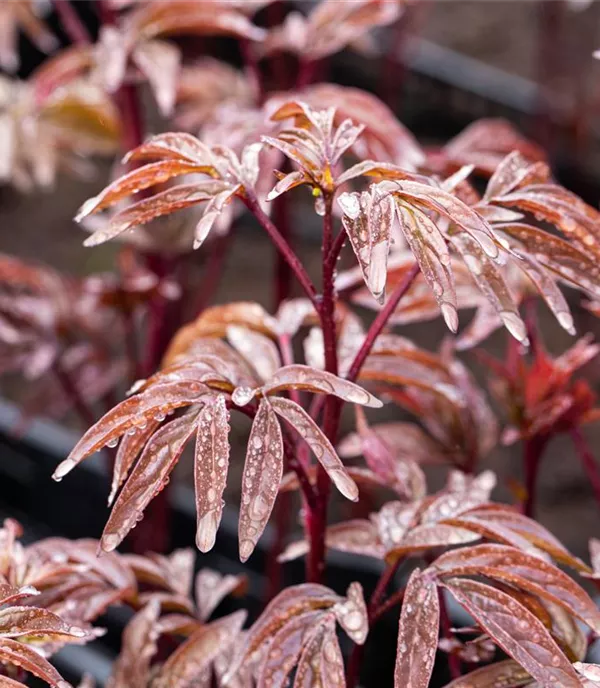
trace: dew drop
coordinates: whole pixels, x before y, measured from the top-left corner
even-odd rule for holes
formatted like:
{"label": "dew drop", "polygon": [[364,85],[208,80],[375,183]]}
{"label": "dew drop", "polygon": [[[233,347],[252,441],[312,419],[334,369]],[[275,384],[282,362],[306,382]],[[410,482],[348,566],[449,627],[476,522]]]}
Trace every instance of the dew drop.
{"label": "dew drop", "polygon": [[248,387],[238,387],[234,389],[232,395],[232,399],[234,403],[238,406],[244,406],[251,401],[254,396],[255,396],[256,390]]}
{"label": "dew drop", "polygon": [[108,441],[107,440],[106,446],[110,448],[113,448],[117,446],[119,440],[117,439],[119,438],[114,438]]}

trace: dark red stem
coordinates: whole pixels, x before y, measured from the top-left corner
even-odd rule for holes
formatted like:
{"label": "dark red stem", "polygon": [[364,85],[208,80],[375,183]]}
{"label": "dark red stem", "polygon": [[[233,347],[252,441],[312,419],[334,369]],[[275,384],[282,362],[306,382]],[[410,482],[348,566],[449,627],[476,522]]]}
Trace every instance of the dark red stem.
{"label": "dark red stem", "polygon": [[333,267],[332,269],[335,270],[335,266],[336,264],[342,249],[347,239],[346,231],[342,229],[337,235],[332,243],[330,252],[326,259]]}
{"label": "dark red stem", "polygon": [[382,331],[402,298],[411,286],[419,271],[419,267],[416,263],[411,268],[404,278],[396,287],[371,325],[360,349],[356,355],[347,375],[347,379],[351,381],[355,381],[377,338]]}
{"label": "dark red stem", "polygon": [[196,317],[202,313],[211,302],[218,288],[225,265],[228,254],[228,250],[233,236],[233,227],[228,233],[215,238],[211,247],[211,252],[208,258],[201,284],[198,290],[199,298],[197,303],[194,308],[194,316]]}
{"label": "dark red stem", "polygon": [[[323,226],[322,254],[323,261],[322,296],[318,307],[323,335],[324,347],[325,371],[338,375],[337,349],[337,339],[335,317],[335,294],[334,279],[335,261],[326,260],[330,255],[333,242],[333,216],[332,212],[333,194],[328,194],[325,198],[325,212]],[[327,519],[327,511],[331,482],[325,470],[319,465],[317,471],[317,479],[316,490],[317,494],[316,507],[313,511],[306,513],[306,523],[310,546],[310,550],[307,559],[307,575],[309,582],[321,582],[325,564],[325,535]],[[325,401],[323,431],[330,441],[335,445],[338,430],[341,405],[336,397],[328,396]]]}
{"label": "dark red stem", "polygon": [[574,427],[570,430],[570,434],[580,458],[582,465],[589,480],[597,502],[600,506],[600,473],[595,458],[587,441],[579,427]]}
{"label": "dark red stem", "polygon": [[[452,626],[449,614],[447,608],[446,599],[442,589],[438,589],[440,608],[440,627],[443,638],[444,637],[452,638],[454,635],[452,631]],[[452,679],[458,678],[462,673],[461,663],[459,658],[455,655],[449,652],[448,657],[448,663],[450,674]]]}
{"label": "dark red stem", "polygon": [[83,422],[86,429],[94,425],[96,421],[96,417],[93,411],[83,397],[69,373],[62,365],[61,360],[56,360],[54,367],[54,373],[60,385]]}
{"label": "dark red stem", "polygon": [[77,12],[69,0],[54,0],[54,8],[59,19],[61,26],[72,43],[79,45],[88,45],[93,42],[87,28],[80,18]]}
{"label": "dark red stem", "polygon": [[533,517],[535,510],[535,495],[540,462],[547,443],[547,438],[536,436],[525,441],[524,446],[524,472],[526,496],[523,506],[523,513],[529,517]]}
{"label": "dark red stem", "polygon": [[[291,294],[293,278],[293,274],[289,264],[281,252],[278,252],[275,268],[275,291],[274,295],[275,307],[278,308],[281,302],[289,298]],[[273,213],[276,225],[282,237],[292,249],[292,228],[290,219],[289,194],[283,194],[274,201]],[[284,166],[284,171],[287,171]]]}
{"label": "dark red stem", "polygon": [[242,39],[240,42],[240,47],[244,63],[244,64],[256,86],[258,95],[258,103],[262,104],[265,96],[262,76],[253,43],[248,39]]}
{"label": "dark red stem", "polygon": [[385,600],[380,605],[373,613],[370,623],[372,625],[382,617],[386,613],[398,604],[402,602],[405,592],[405,588],[403,588],[398,590]]}
{"label": "dark red stem", "polygon": [[301,262],[277,228],[262,209],[255,194],[252,192],[247,191],[242,200],[268,234],[271,240],[287,262],[310,300],[316,304],[316,289],[313,283]]}

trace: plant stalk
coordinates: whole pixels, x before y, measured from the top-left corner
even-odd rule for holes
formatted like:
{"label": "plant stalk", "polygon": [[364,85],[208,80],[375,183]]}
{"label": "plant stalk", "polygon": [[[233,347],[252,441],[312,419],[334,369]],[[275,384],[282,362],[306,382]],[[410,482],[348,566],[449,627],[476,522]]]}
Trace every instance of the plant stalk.
{"label": "plant stalk", "polygon": [[[448,611],[445,596],[442,589],[438,589],[439,602],[440,606],[440,628],[443,636],[451,638],[454,637],[451,621]],[[462,675],[462,669],[460,659],[455,655],[449,652],[448,657],[448,665],[450,673],[452,679],[456,679]]]}
{"label": "plant stalk", "polygon": [[540,462],[547,443],[547,438],[538,436],[535,436],[524,441],[524,472],[526,496],[523,506],[523,513],[529,517],[533,517],[535,510],[535,495]]}
{"label": "plant stalk", "polygon": [[419,272],[419,267],[416,262],[403,279],[396,287],[371,325],[369,329],[362,345],[355,357],[346,376],[349,381],[355,381],[377,338],[382,331],[402,298],[409,289],[413,282]]}
{"label": "plant stalk", "polygon": [[63,29],[65,33],[73,44],[83,46],[92,44],[92,40],[88,30],[69,0],[54,0],[54,8]]}
{"label": "plant stalk", "polygon": [[317,294],[316,289],[313,283],[301,262],[277,228],[262,209],[255,194],[247,190],[245,195],[242,199],[245,204],[252,213],[269,236],[278,250],[282,255],[288,264],[310,300],[317,306]]}
{"label": "plant stalk", "polygon": [[587,441],[579,427],[574,427],[570,430],[570,434],[580,458],[585,472],[590,482],[597,504],[600,505],[600,473],[593,454]]}
{"label": "plant stalk", "polygon": [[[328,193],[325,198],[325,211],[323,225],[322,253],[323,261],[322,295],[318,310],[320,316],[324,347],[325,370],[335,375],[338,373],[337,346],[337,336],[335,318],[335,296],[334,277],[335,261],[326,260],[330,255],[333,242],[333,215],[332,211],[333,195]],[[310,550],[307,560],[307,574],[309,582],[318,582],[322,580],[325,564],[325,535],[327,520],[327,511],[331,482],[326,472],[319,463],[317,470],[317,481],[316,488],[317,496],[316,509],[311,513],[307,513],[307,528],[310,546]],[[324,403],[323,432],[335,446],[338,431],[341,405],[335,396],[327,396]]]}

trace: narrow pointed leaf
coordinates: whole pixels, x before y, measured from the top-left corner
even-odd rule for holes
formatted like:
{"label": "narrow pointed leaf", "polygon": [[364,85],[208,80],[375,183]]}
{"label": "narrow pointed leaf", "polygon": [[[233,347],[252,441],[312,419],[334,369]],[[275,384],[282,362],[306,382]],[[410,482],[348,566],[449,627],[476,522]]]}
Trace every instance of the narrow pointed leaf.
{"label": "narrow pointed leaf", "polygon": [[343,464],[337,455],[334,448],[318,426],[303,408],[291,400],[280,397],[272,397],[271,402],[275,412],[286,420],[300,435],[309,446],[338,489],[344,496],[353,501],[358,500],[358,489],[356,484],[347,472]]}
{"label": "narrow pointed leaf", "polygon": [[281,428],[271,405],[267,399],[262,399],[251,429],[242,478],[242,493],[239,520],[239,542],[240,558],[244,563],[253,551],[267,523],[275,502],[283,473],[283,444]]}
{"label": "narrow pointed leaf", "polygon": [[18,638],[24,636],[54,641],[61,641],[85,638],[87,634],[85,630],[69,624],[56,614],[46,609],[26,606],[10,606],[0,611],[0,638]]}
{"label": "narrow pointed leaf", "polygon": [[310,611],[299,615],[283,626],[275,635],[267,650],[264,658],[260,663],[260,670],[257,688],[285,688],[289,675],[298,662],[304,641],[311,628],[318,622],[322,615],[322,611]]}
{"label": "narrow pointed leaf", "polygon": [[343,659],[335,631],[335,622],[332,616],[325,615],[306,640],[304,648],[299,661],[294,682],[294,688],[345,688],[345,681]]}
{"label": "narrow pointed leaf", "polygon": [[179,646],[164,664],[161,669],[153,684],[158,688],[170,688],[174,686],[181,688],[193,688],[198,685],[199,680],[210,666],[218,654],[226,650],[231,644],[235,643],[246,619],[246,610],[241,610],[199,628],[186,642]]}
{"label": "narrow pointed leaf", "polygon": [[223,508],[223,495],[226,485],[229,463],[229,415],[223,395],[219,395],[212,403],[206,404],[199,414],[195,451],[194,474],[197,517],[197,526],[196,543],[201,552],[207,552],[213,547]]}
{"label": "narrow pointed leaf", "polygon": [[111,491],[108,500],[108,506],[112,504],[117,493],[123,483],[126,479],[133,465],[149,439],[154,434],[160,423],[152,418],[147,424],[145,428],[139,430],[133,434],[125,434],[120,441],[114,464]]}
{"label": "narrow pointed leaf", "polygon": [[476,670],[458,678],[446,685],[445,688],[520,688],[531,683],[532,679],[530,675],[519,664],[513,660],[503,660]]}
{"label": "narrow pointed leaf", "polygon": [[118,546],[141,517],[147,505],[164,487],[173,468],[180,457],[187,443],[195,432],[197,424],[197,412],[191,412],[166,424],[155,433],[146,445],[143,452],[118,497],[113,508],[102,535],[101,546],[104,551],[112,551]]}
{"label": "narrow pointed leaf", "polygon": [[451,234],[451,239],[455,247],[462,256],[476,283],[490,303],[491,303],[509,332],[519,341],[526,342],[527,338],[526,327],[519,314],[515,299],[506,281],[498,264],[493,261],[483,252],[478,244],[468,234],[459,232]]}
{"label": "narrow pointed leaf", "polygon": [[242,664],[252,659],[277,632],[297,616],[311,611],[328,609],[334,606],[341,598],[328,588],[317,584],[307,583],[286,588],[271,601],[257,620],[249,630],[243,644],[238,650],[233,660],[229,671],[225,677],[225,685],[235,675]]}
{"label": "narrow pointed leaf", "polygon": [[67,459],[58,466],[53,476],[54,480],[60,480],[84,459],[108,444],[115,441],[128,431],[135,432],[146,427],[148,423],[158,415],[162,416],[179,407],[198,403],[208,390],[199,382],[186,380],[182,382],[173,382],[157,385],[118,404],[84,434]]}
{"label": "narrow pointed leaf", "polygon": [[416,569],[411,575],[405,591],[399,625],[394,682],[395,688],[427,688],[432,674],[438,640],[440,609],[437,587],[433,579]]}
{"label": "narrow pointed leaf", "polygon": [[224,598],[231,594],[237,596],[245,594],[248,586],[248,579],[243,575],[223,575],[208,568],[204,568],[197,574],[195,583],[196,599],[196,604],[198,611],[198,615],[202,621],[206,621],[212,614]]}
{"label": "narrow pointed leaf", "polygon": [[85,202],[76,216],[76,222],[80,221],[89,215],[108,207],[129,196],[150,187],[167,181],[174,177],[204,171],[195,163],[173,160],[164,160],[155,163],[151,163],[130,172],[121,177],[104,189],[101,193]]}
{"label": "narrow pointed leaf", "polygon": [[0,665],[10,665],[21,668],[39,678],[54,688],[66,688],[69,684],[64,680],[56,669],[37,651],[33,649],[30,645],[3,637],[0,641]]}
{"label": "narrow pointed leaf", "polygon": [[457,550],[442,554],[433,565],[443,576],[475,576],[482,575],[511,585],[561,606],[576,616],[598,633],[600,629],[600,612],[591,598],[568,576],[555,566],[511,547],[494,544],[486,544]]}
{"label": "narrow pointed leaf", "polygon": [[333,395],[347,402],[380,409],[382,403],[362,387],[330,373],[299,364],[293,364],[281,368],[277,371],[263,388],[265,394],[275,394],[283,390],[294,389]]}
{"label": "narrow pointed leaf", "polygon": [[420,266],[423,275],[431,287],[443,317],[447,325],[452,332],[456,332],[458,328],[458,309],[454,279],[451,267],[451,259],[445,239],[433,221],[423,211],[397,201],[396,208],[402,230],[407,241]]}
{"label": "narrow pointed leaf", "polygon": [[545,627],[535,616],[508,594],[484,584],[474,581],[462,579],[451,579],[442,583],[480,626],[505,652],[519,663],[530,675],[543,684],[559,685],[563,688],[578,688],[580,684],[573,668]]}

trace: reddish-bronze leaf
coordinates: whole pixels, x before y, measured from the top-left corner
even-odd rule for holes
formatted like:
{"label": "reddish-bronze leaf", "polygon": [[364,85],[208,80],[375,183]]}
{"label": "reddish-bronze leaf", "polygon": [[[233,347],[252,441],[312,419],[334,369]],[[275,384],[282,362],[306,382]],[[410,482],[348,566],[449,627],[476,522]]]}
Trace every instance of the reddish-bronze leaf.
{"label": "reddish-bronze leaf", "polygon": [[185,132],[163,133],[152,137],[142,144],[128,153],[125,157],[124,162],[148,160],[167,160],[185,162],[193,164],[206,164],[212,160],[212,154],[209,148],[193,135]]}
{"label": "reddish-bronze leaf", "polygon": [[145,428],[150,421],[158,416],[162,419],[172,410],[199,402],[208,390],[205,386],[195,380],[175,381],[157,385],[118,404],[84,434],[67,459],[58,466],[52,478],[59,481],[77,465],[87,457],[106,445],[116,443],[119,437],[127,432],[136,432]]}
{"label": "reddish-bronze leaf", "polygon": [[160,605],[158,600],[151,599],[145,607],[138,611],[127,625],[123,633],[122,650],[114,666],[112,675],[107,684],[107,688],[147,688],[151,662],[157,650],[157,642],[159,630],[158,621],[160,613]]}
{"label": "reddish-bronze leaf", "polygon": [[461,676],[445,686],[445,688],[520,688],[531,683],[532,679],[530,675],[519,664],[513,660],[504,660],[478,669],[464,676]]}
{"label": "reddish-bronze leaf", "polygon": [[30,645],[7,638],[0,638],[0,665],[10,665],[21,668],[36,676],[44,681],[54,688],[66,688],[70,685],[63,679],[59,673],[39,652],[33,649]]}
{"label": "reddish-bronze leaf", "polygon": [[337,621],[347,634],[356,644],[361,645],[366,641],[369,628],[368,615],[362,588],[359,583],[354,582],[348,588],[346,598],[336,604],[333,608],[333,612]]}
{"label": "reddish-bronze leaf", "polygon": [[438,640],[440,610],[437,586],[433,579],[416,568],[409,579],[404,596],[399,625],[394,682],[395,688],[427,688],[432,674]]}
{"label": "reddish-bronze leaf", "polygon": [[299,615],[283,626],[274,636],[266,652],[264,659],[261,659],[257,688],[284,688],[289,675],[298,662],[306,636],[322,616],[322,611],[309,611]]}
{"label": "reddish-bronze leaf", "polygon": [[451,233],[450,237],[455,247],[462,257],[478,287],[497,313],[508,330],[518,341],[525,342],[527,338],[526,327],[520,317],[515,298],[498,263],[492,260],[468,233],[455,231]]}
{"label": "reddish-bronze leaf", "polygon": [[249,558],[266,525],[274,505],[283,473],[283,443],[280,425],[269,400],[263,398],[254,419],[249,439],[242,480],[242,493],[239,520],[239,549],[240,559],[244,562]]}
{"label": "reddish-bronze leaf", "polygon": [[[486,537],[497,539],[501,539],[512,532],[513,535],[530,543],[538,550],[545,552],[558,562],[573,568],[581,572],[589,572],[587,565],[582,561],[568,552],[561,542],[545,528],[535,521],[512,509],[495,504],[490,504],[484,508],[471,510],[467,513],[461,514],[458,520],[452,519],[458,525],[476,530]],[[509,540],[508,544],[515,544]]]}
{"label": "reddish-bronze leaf", "polygon": [[266,381],[270,379],[280,367],[281,363],[279,352],[274,342],[268,337],[258,332],[253,331],[248,328],[232,325],[227,328],[227,337],[232,346],[244,357],[256,372],[259,379]]}
{"label": "reddish-bronze leaf", "polygon": [[576,688],[580,685],[576,674],[571,665],[543,624],[530,612],[509,595],[488,585],[465,579],[449,579],[442,583],[481,627],[502,649],[528,671],[531,676],[545,685],[552,684],[567,688]]}
{"label": "reddish-bronze leaf", "polygon": [[482,575],[511,585],[561,606],[590,626],[594,631],[599,632],[600,626],[600,612],[591,598],[568,576],[553,565],[511,547],[494,544],[485,544],[456,550],[441,555],[433,565],[443,576],[475,576]]}
{"label": "reddish-bronze leaf", "polygon": [[269,398],[276,413],[285,419],[300,435],[309,446],[319,462],[327,472],[332,481],[344,496],[353,501],[358,501],[358,489],[355,482],[349,475],[330,442],[319,427],[302,407],[291,400],[280,397],[273,397]]}
{"label": "reddish-bronze leaf", "polygon": [[79,211],[75,219],[78,223],[89,215],[115,204],[122,199],[153,186],[167,181],[174,177],[194,173],[200,173],[205,171],[198,163],[179,160],[162,160],[133,170],[117,180],[107,187],[98,195],[86,201]]}
{"label": "reddish-bronze leaf", "polygon": [[17,638],[22,636],[33,637],[39,639],[48,639],[60,641],[85,638],[87,634],[85,630],[69,624],[57,615],[47,609],[25,606],[10,606],[0,611],[0,638]]}
{"label": "reddish-bronze leaf", "polygon": [[140,429],[132,434],[125,434],[120,441],[114,463],[111,490],[108,500],[109,507],[112,504],[117,493],[123,483],[126,479],[133,465],[146,444],[158,427],[160,422],[154,419],[150,419],[144,429]]}
{"label": "reddish-bronze leaf", "polygon": [[391,237],[391,229],[394,218],[394,206],[391,198],[379,191],[377,185],[372,185],[368,192],[356,193],[344,193],[337,200],[343,212],[342,222],[360,266],[366,283],[373,297],[381,303],[383,302],[387,275],[387,263]]}
{"label": "reddish-bronze leaf", "polygon": [[147,224],[160,217],[197,205],[202,202],[211,201],[220,193],[224,191],[230,192],[232,187],[222,182],[213,179],[212,181],[176,186],[139,201],[114,214],[106,224],[86,239],[83,245],[90,247],[104,243],[129,230]]}
{"label": "reddish-bronze leaf", "polygon": [[433,292],[443,317],[447,325],[452,332],[456,332],[458,328],[458,319],[455,283],[451,266],[451,257],[445,239],[433,220],[419,208],[405,203],[398,199],[396,203],[396,210],[404,236]]}
{"label": "reddish-bronze leaf", "polygon": [[193,688],[211,665],[217,655],[224,651],[237,640],[246,618],[246,612],[242,610],[200,627],[186,642],[179,646],[164,664],[154,682],[157,688],[170,688],[174,686],[181,688]]}
{"label": "reddish-bronze leaf", "polygon": [[329,609],[342,599],[327,587],[317,584],[308,583],[286,588],[273,599],[247,633],[243,644],[237,651],[232,661],[231,666],[224,680],[226,684],[233,678],[243,663],[253,659],[272,638],[276,633],[295,618],[308,612]]}
{"label": "reddish-bronze leaf", "polygon": [[116,501],[103,532],[101,540],[101,548],[106,551],[112,551],[118,546],[142,516],[143,512],[150,501],[163,489],[174,466],[183,452],[185,446],[196,430],[198,419],[198,412],[192,411],[166,424],[155,433],[146,445],[143,452],[131,473]]}
{"label": "reddish-bronze leaf", "polygon": [[248,585],[248,579],[243,575],[222,575],[216,571],[206,568],[197,573],[195,584],[196,598],[196,603],[199,618],[203,621],[207,620],[225,597],[231,594],[237,596],[245,595]]}
{"label": "reddish-bronze leaf", "polygon": [[380,409],[382,403],[362,387],[328,372],[312,368],[308,366],[297,364],[281,367],[263,388],[264,393],[270,395],[289,389],[305,390],[314,393],[320,393],[333,395],[347,402]]}
{"label": "reddish-bronze leaf", "polygon": [[343,659],[335,631],[335,621],[332,615],[327,614],[323,617],[306,640],[304,648],[299,660],[294,683],[294,688],[345,688],[345,681]]}
{"label": "reddish-bronze leaf", "polygon": [[[326,531],[325,540],[327,548],[347,553],[373,557],[377,559],[383,558],[385,550],[380,540],[376,526],[370,520],[358,519],[353,519],[329,526]],[[290,561],[306,554],[310,548],[307,540],[300,540],[290,544],[279,557],[279,561]]]}
{"label": "reddish-bronze leaf", "polygon": [[516,245],[534,257],[543,265],[562,279],[596,296],[600,296],[600,270],[597,264],[589,253],[580,249],[561,238],[531,225],[518,222],[504,222],[495,225],[495,229],[508,236],[511,245]]}
{"label": "reddish-bronze leaf", "polygon": [[196,543],[201,552],[207,552],[213,547],[223,508],[223,495],[226,485],[229,463],[229,415],[223,394],[216,397],[213,403],[206,404],[199,414],[198,419],[194,466],[194,472],[197,520]]}

